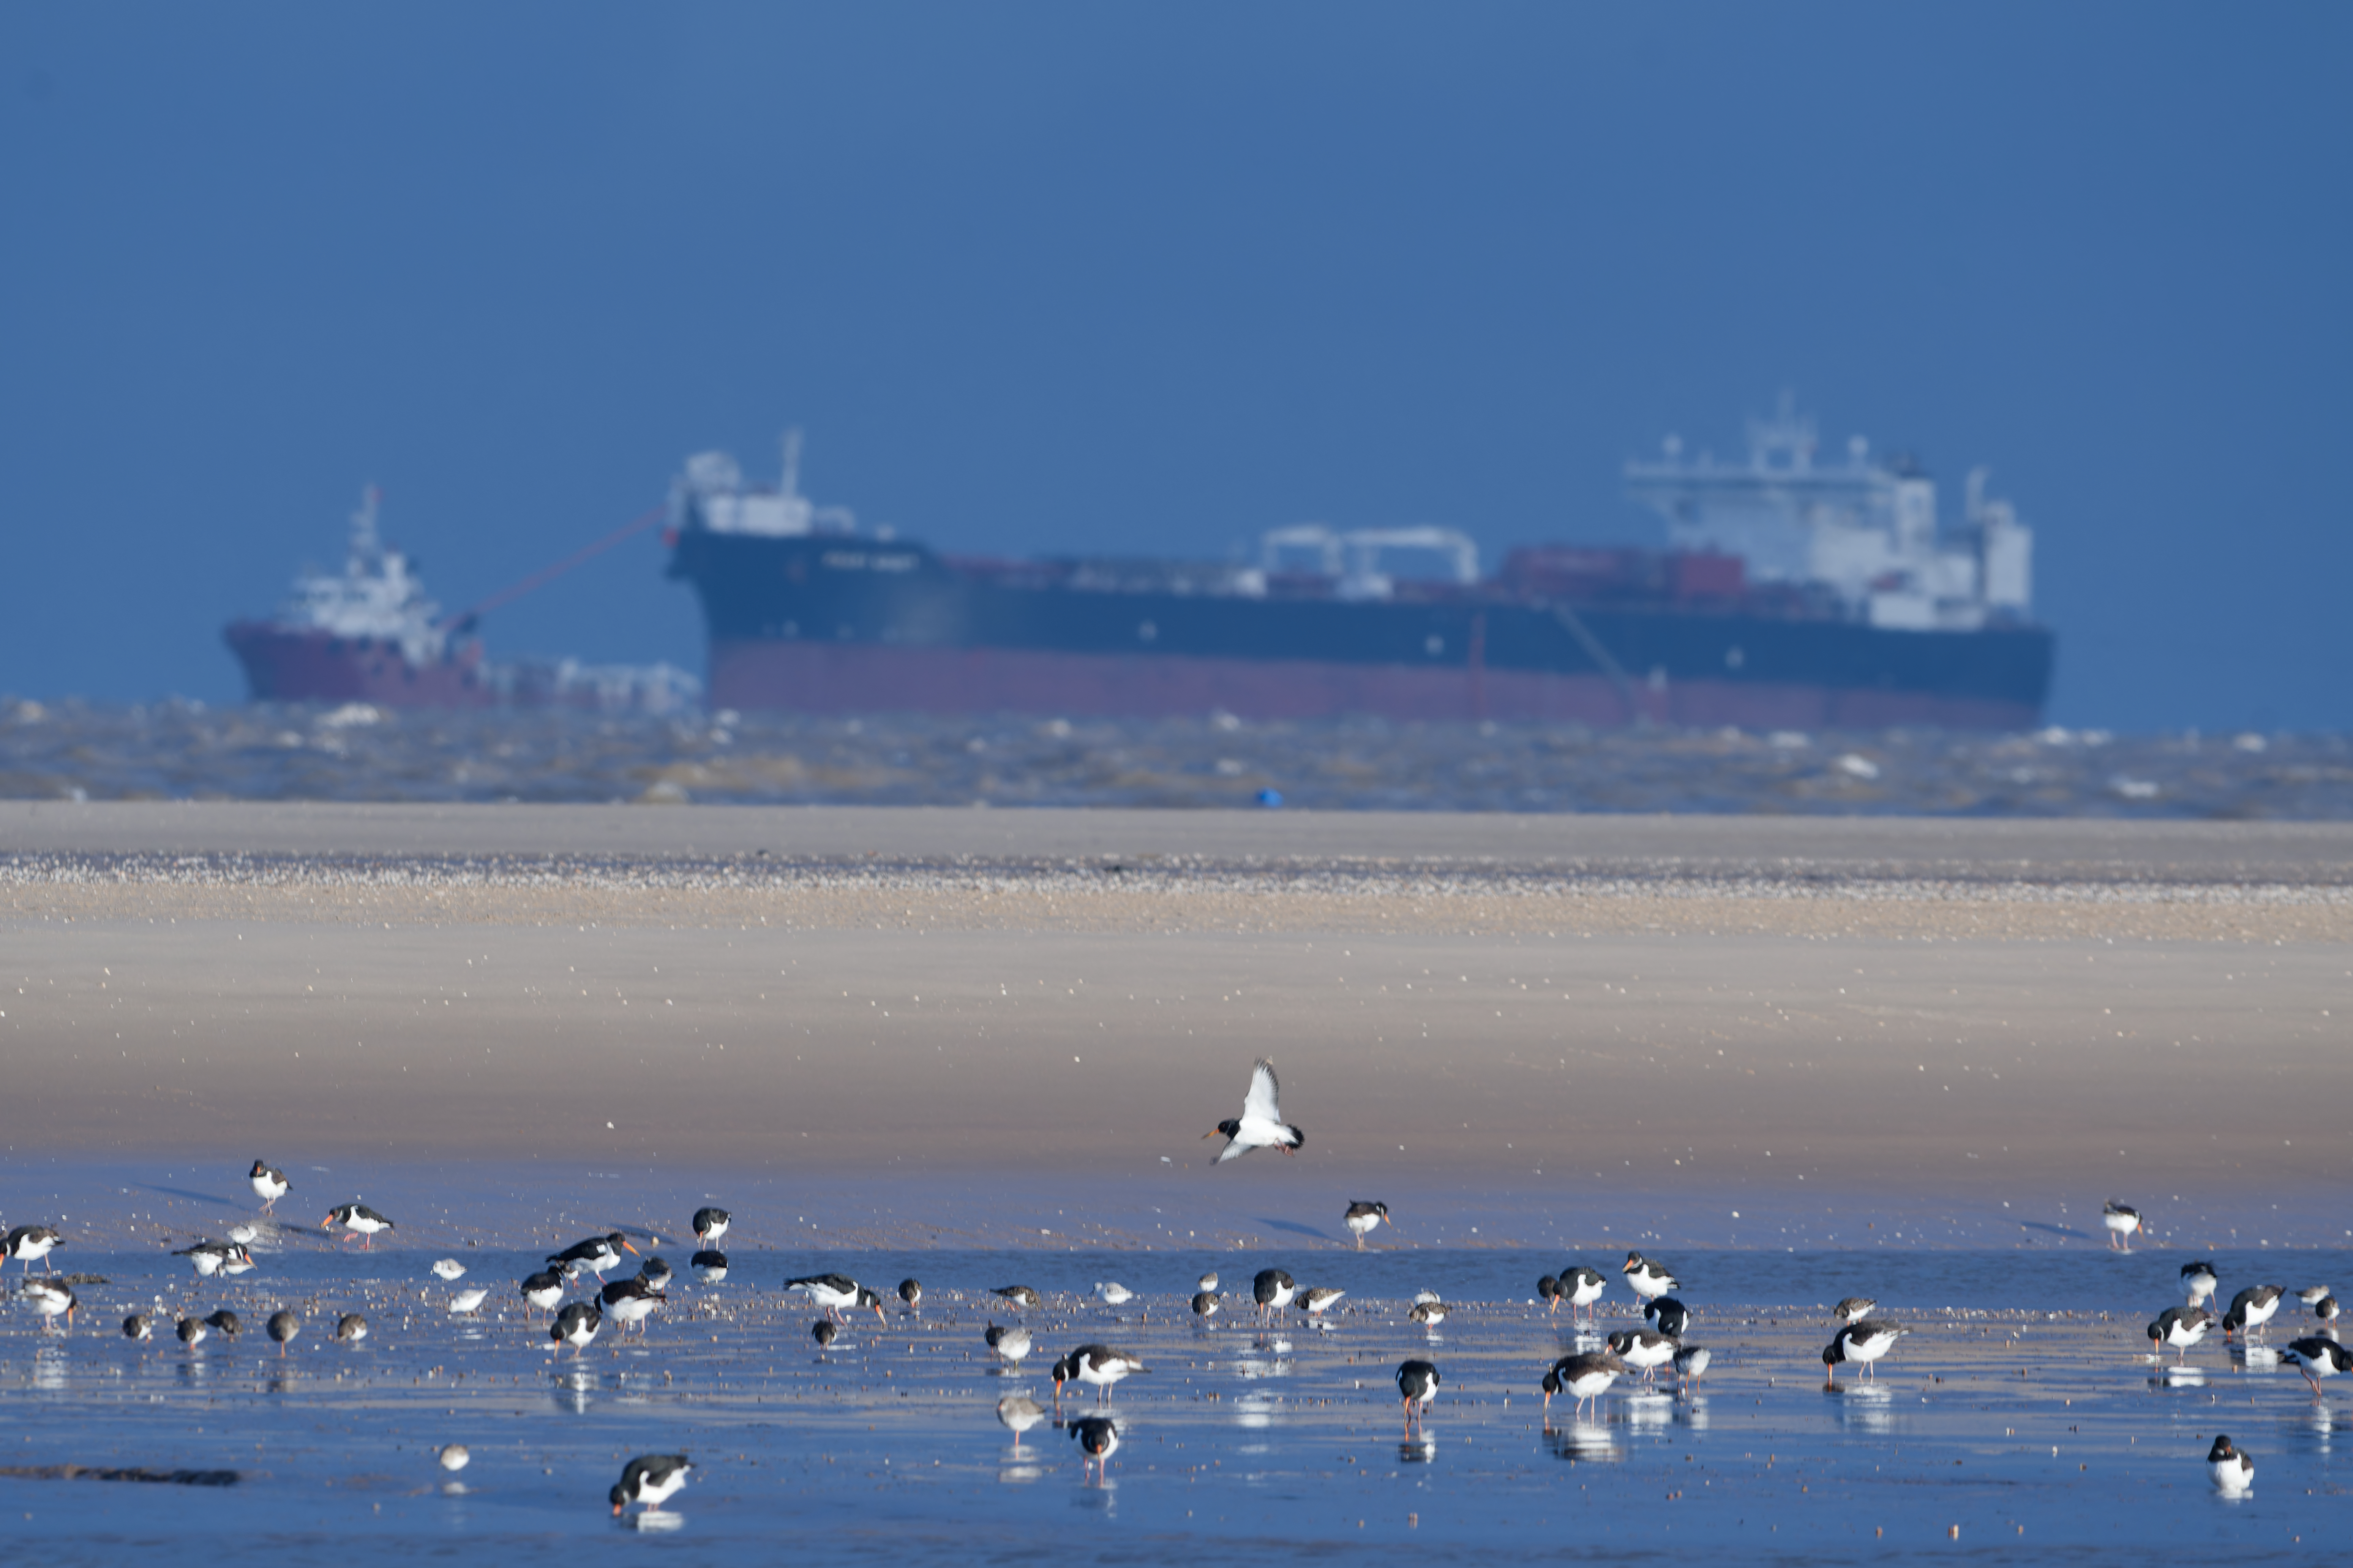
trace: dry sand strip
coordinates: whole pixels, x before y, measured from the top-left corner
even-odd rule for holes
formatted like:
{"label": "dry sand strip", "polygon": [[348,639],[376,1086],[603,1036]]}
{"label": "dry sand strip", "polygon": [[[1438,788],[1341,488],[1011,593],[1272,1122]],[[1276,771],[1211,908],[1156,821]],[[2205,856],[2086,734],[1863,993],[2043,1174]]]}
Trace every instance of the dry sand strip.
{"label": "dry sand strip", "polygon": [[[620,812],[606,843],[564,848],[533,807],[437,808],[438,832],[387,843],[372,808],[308,809],[309,855],[255,854],[253,817],[189,814],[176,840],[98,841],[105,813],[33,844],[17,812],[0,838],[0,1051],[8,1064],[10,1157],[190,1151],[238,1159],[543,1158],[984,1181],[991,1171],[1098,1184],[1198,1163],[1208,1125],[1235,1112],[1251,1057],[1274,1054],[1309,1149],[1215,1172],[1308,1207],[1446,1182],[1495,1184],[1580,1204],[1620,1187],[1795,1204],[1820,1191],[1957,1206],[2109,1196],[2342,1212],[2353,1093],[2348,876],[2353,833],[2333,829],[2090,832],[2062,879],[2016,862],[2018,824],[1927,824],[1930,852],[1902,858],[1903,825],[1713,824],[1715,864],[1626,872],[1653,818],[1584,825],[1577,853],[1614,870],[1486,857],[1478,821],[1400,818],[1387,847],[1354,820],[1331,858],[1232,856],[1226,817],[1155,816],[1122,849],[1091,813],[1038,814],[1023,844],[923,842],[885,857],[892,814],[856,813],[815,830],[794,812]],[[966,822],[991,835],[1008,814],[908,813],[908,839]]]}

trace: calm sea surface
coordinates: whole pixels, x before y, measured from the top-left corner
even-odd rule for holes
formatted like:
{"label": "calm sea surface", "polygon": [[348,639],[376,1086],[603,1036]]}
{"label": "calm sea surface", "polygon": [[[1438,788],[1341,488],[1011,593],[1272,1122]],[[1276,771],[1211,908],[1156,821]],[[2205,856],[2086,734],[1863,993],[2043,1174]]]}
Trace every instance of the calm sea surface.
{"label": "calm sea surface", "polygon": [[750,714],[607,715],[567,710],[416,712],[366,707],[49,704],[0,697],[0,797],[968,805],[1577,812],[1691,812],[2285,819],[2353,818],[2353,736],[2259,734],[2126,736],[2052,729],[2028,735],[1966,735],[1921,731],[1828,733],[1332,721],[1124,721],[892,717],[849,721]]}

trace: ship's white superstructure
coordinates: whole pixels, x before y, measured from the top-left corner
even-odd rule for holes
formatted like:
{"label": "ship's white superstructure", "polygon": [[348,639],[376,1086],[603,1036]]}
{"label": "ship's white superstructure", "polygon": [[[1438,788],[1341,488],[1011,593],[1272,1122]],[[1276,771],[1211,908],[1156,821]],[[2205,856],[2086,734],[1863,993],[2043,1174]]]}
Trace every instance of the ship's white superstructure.
{"label": "ship's white superstructure", "polygon": [[442,659],[447,642],[438,604],[426,596],[423,585],[403,552],[384,548],[376,527],[381,489],[370,484],[350,521],[346,563],[341,575],[309,571],[295,578],[292,595],[280,607],[280,623],[291,629],[322,631],[336,637],[397,642],[411,665],[431,664]]}
{"label": "ship's white superstructure", "polygon": [[1982,468],[1969,475],[1964,521],[1949,531],[1939,525],[1936,483],[1906,459],[1876,460],[1862,437],[1850,438],[1843,463],[1817,465],[1815,425],[1798,415],[1785,395],[1775,417],[1749,422],[1746,462],[1720,464],[1710,454],[1687,461],[1679,437],[1667,437],[1661,459],[1627,465],[1628,493],[1662,513],[1676,550],[1738,557],[1751,584],[1783,584],[1828,589],[1854,618],[1898,630],[1968,630],[2028,619],[2031,593],[2031,535],[2008,501],[1986,498]]}
{"label": "ship's white superstructure", "polygon": [[672,487],[670,526],[674,530],[694,521],[713,532],[776,537],[856,532],[855,517],[847,507],[818,507],[800,493],[797,483],[802,432],[792,428],[782,437],[783,458],[779,484],[773,489],[747,487],[737,461],[726,452],[709,451],[691,456]]}

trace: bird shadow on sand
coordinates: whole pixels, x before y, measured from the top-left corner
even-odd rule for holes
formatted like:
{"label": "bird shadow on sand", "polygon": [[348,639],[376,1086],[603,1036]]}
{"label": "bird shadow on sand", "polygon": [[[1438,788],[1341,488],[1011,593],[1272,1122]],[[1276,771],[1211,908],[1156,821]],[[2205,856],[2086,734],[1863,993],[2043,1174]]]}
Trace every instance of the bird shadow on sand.
{"label": "bird shadow on sand", "polygon": [[2073,1239],[2090,1240],[2089,1234],[2076,1228],[2041,1222],[2018,1221],[2021,1228],[2047,1233]]}
{"label": "bird shadow on sand", "polygon": [[1316,1227],[1294,1222],[1261,1216],[1255,1222],[1273,1230],[1316,1239],[1329,1241],[1336,1239],[1329,1234]]}
{"label": "bird shadow on sand", "polygon": [[151,1184],[132,1184],[142,1190],[225,1206],[234,1206],[234,1200],[224,1196],[179,1188]]}

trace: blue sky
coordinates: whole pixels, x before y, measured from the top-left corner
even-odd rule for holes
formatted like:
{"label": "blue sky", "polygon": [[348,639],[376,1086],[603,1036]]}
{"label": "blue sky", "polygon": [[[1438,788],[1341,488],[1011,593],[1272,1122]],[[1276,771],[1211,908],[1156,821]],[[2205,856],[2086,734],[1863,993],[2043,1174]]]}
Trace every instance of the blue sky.
{"label": "blue sky", "polygon": [[[1670,431],[1725,452],[1787,386],[1824,428],[1921,454],[1957,508],[1961,475],[1980,462],[2038,531],[2038,610],[2062,635],[2054,718],[2118,727],[2353,728],[2343,604],[2353,570],[2353,517],[2333,468],[2353,425],[2353,15],[2341,6],[2009,5],[309,5],[5,7],[0,26],[0,692],[118,700],[242,694],[220,624],[273,605],[298,563],[332,558],[362,480],[385,486],[385,522],[452,606],[489,594],[653,504],[687,452],[724,446],[765,477],[783,426],[805,426],[809,491],[955,550],[1226,552],[1282,522],[1451,523],[1483,544],[1656,537],[1620,493],[1620,467]],[[699,617],[649,537],[491,619],[492,650],[700,663]]]}

